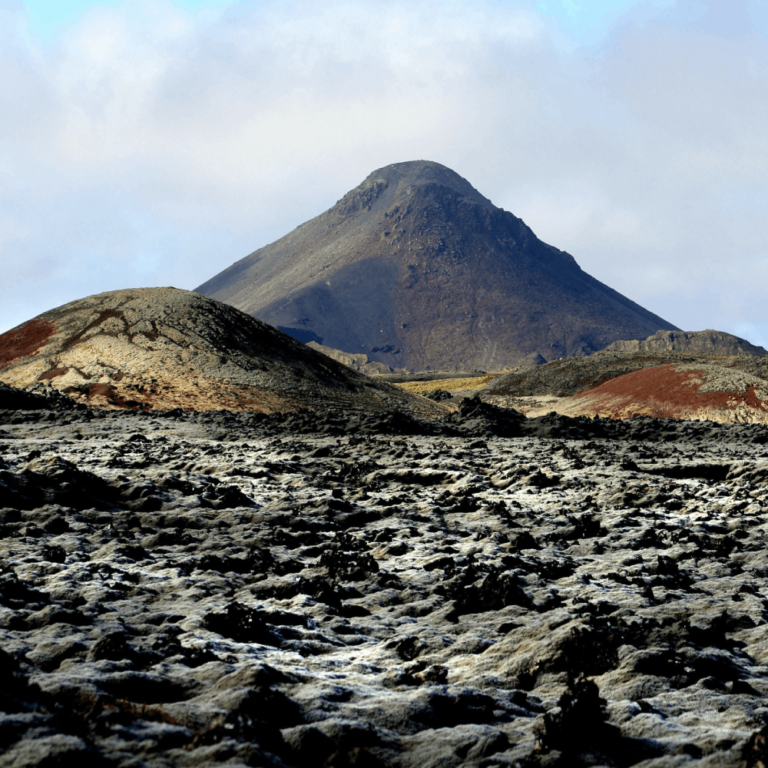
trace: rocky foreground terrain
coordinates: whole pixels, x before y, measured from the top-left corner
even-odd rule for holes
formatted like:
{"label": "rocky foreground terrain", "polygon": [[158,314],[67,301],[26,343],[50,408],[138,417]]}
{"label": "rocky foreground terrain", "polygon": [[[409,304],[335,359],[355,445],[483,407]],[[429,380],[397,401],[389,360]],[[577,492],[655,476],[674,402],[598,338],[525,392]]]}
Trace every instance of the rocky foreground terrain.
{"label": "rocky foreground terrain", "polygon": [[0,761],[3,766],[412,766],[761,766],[768,762],[768,557],[768,427],[637,419],[621,422],[549,415],[535,420],[470,399],[441,421],[426,421],[407,415],[318,413],[264,414],[98,411],[48,392],[48,398],[0,387]]}

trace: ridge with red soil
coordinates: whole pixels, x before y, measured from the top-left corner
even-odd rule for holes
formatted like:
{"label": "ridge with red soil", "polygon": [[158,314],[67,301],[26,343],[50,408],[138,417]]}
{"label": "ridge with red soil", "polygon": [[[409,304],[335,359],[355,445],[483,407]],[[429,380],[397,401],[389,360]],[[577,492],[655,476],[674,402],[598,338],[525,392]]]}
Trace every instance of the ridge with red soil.
{"label": "ridge with red soil", "polygon": [[705,391],[708,371],[704,368],[699,368],[667,364],[638,370],[610,380],[596,387],[580,391],[574,396],[573,401],[583,401],[585,409],[612,418],[627,418],[638,415],[684,419],[711,417],[717,414],[724,415],[730,412],[751,415],[755,421],[759,415],[767,415],[768,400],[760,397],[755,383],[746,383],[742,392],[735,382],[733,389],[721,391]]}
{"label": "ridge with red soil", "polygon": [[0,371],[10,366],[21,359],[35,355],[47,342],[56,331],[56,324],[40,318],[36,318],[1,335],[0,336]]}
{"label": "ridge with red soil", "polygon": [[681,419],[709,419],[721,422],[768,422],[768,356],[760,354],[721,355],[649,351],[638,353],[616,353],[602,351],[589,357],[556,361],[538,367],[514,370],[495,379],[482,390],[482,398],[497,405],[515,408],[532,417],[554,411],[568,416],[596,415],[614,418],[628,418],[636,414]]}

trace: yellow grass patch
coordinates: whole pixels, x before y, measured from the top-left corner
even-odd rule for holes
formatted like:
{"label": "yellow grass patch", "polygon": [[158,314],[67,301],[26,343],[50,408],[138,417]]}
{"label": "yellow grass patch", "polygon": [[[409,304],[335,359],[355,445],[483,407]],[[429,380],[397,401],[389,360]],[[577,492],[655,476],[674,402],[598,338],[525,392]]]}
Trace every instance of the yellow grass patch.
{"label": "yellow grass patch", "polygon": [[449,379],[445,379],[399,383],[395,385],[412,393],[424,394],[436,390],[443,390],[451,392],[462,390],[478,390],[482,388],[496,377],[490,373],[479,377]]}

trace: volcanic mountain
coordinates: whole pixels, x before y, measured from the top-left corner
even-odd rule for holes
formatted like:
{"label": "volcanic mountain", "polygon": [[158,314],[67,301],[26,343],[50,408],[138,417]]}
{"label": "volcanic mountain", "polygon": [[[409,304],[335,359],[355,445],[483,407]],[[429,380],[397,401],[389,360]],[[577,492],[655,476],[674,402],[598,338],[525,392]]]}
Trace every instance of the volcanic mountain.
{"label": "volcanic mountain", "polygon": [[197,288],[199,292],[225,301],[305,342],[312,341],[347,353],[366,354],[370,359],[396,368],[457,370],[492,369],[521,364],[536,364],[563,357],[588,355],[617,340],[645,338],[661,329],[678,329],[585,273],[570,255],[540,241],[521,219],[493,205],[457,173],[435,162],[417,161],[394,164],[376,171],[329,210],[275,242],[256,251]]}
{"label": "volcanic mountain", "polygon": [[0,336],[0,380],[17,388],[48,384],[75,399],[98,406],[139,409],[230,410],[269,412],[334,407],[355,411],[391,413],[401,411],[428,416],[442,415],[445,410],[430,401],[361,375],[233,307],[195,293],[171,288],[119,290],[88,297],[47,312]]}

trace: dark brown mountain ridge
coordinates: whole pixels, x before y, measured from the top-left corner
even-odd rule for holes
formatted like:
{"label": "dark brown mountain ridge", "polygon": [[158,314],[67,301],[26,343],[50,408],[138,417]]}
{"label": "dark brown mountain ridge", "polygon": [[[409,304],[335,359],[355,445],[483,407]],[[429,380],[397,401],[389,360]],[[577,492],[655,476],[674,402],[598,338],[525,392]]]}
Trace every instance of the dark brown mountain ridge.
{"label": "dark brown mountain ridge", "polygon": [[457,370],[488,369],[587,355],[617,340],[643,339],[661,329],[678,329],[584,272],[572,256],[540,241],[521,219],[491,203],[458,174],[436,162],[416,161],[391,165],[378,170],[326,212],[298,227],[286,236],[239,261],[199,287],[198,291],[233,305],[305,342],[313,341],[349,353],[365,353],[370,359],[396,368]]}

